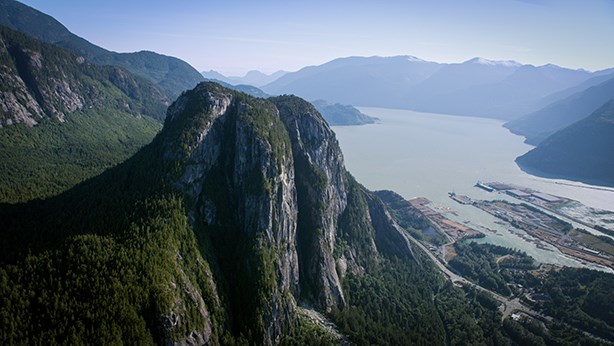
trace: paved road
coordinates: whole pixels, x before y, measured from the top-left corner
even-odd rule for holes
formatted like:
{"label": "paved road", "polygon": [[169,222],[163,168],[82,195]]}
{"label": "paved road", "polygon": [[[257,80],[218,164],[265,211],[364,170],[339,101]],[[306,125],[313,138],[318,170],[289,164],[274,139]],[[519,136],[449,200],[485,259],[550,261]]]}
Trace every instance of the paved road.
{"label": "paved road", "polygon": [[407,240],[415,244],[427,254],[438,267],[453,283],[475,288],[482,291],[490,293],[496,300],[503,304],[503,308],[502,311],[504,319],[516,311],[520,311],[530,316],[544,320],[551,320],[551,318],[543,315],[523,305],[518,298],[510,299],[504,297],[497,293],[475,284],[461,276],[454,273],[421,243],[403,230],[402,233]]}

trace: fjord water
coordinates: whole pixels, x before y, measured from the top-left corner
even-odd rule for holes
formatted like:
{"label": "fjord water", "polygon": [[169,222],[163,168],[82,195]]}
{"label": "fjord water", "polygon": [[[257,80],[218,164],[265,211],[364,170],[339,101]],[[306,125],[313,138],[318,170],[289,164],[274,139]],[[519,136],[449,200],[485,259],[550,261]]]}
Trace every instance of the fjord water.
{"label": "fjord water", "polygon": [[473,186],[477,180],[506,182],[535,189],[543,192],[575,199],[589,206],[603,209],[614,210],[614,189],[602,188],[564,180],[539,178],[528,174],[519,169],[513,160],[533,148],[523,142],[523,138],[510,133],[498,120],[417,112],[405,110],[359,107],[363,113],[380,118],[381,123],[361,126],[339,126],[333,127],[343,151],[347,168],[363,184],[371,190],[390,189],[407,198],[426,197],[433,201],[433,205],[443,211],[451,210],[459,214],[448,213],[447,217],[481,230],[487,235],[482,241],[520,249],[542,262],[579,266],[579,262],[563,255],[553,247],[547,246],[551,251],[543,250],[517,236],[527,234],[508,225],[502,225],[492,216],[472,206],[461,205],[448,198],[448,191],[466,195],[476,199],[510,199],[502,194],[487,192]]}

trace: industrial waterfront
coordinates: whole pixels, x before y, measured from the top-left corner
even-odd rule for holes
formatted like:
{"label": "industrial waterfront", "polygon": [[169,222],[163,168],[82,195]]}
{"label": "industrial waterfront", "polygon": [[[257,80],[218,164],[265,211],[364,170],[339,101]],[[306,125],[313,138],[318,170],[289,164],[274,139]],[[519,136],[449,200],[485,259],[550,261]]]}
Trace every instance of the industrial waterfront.
{"label": "industrial waterfront", "polygon": [[[374,190],[387,189],[396,191],[408,200],[418,197],[428,198],[431,202],[430,207],[440,212],[447,218],[459,224],[483,233],[485,237],[474,240],[523,250],[539,262],[578,267],[604,268],[599,266],[577,260],[544,241],[538,246],[536,238],[525,232],[482,210],[469,205],[460,204],[449,198],[448,193],[452,192],[478,200],[502,199],[517,204],[520,200],[505,193],[493,193],[474,186],[477,180],[488,182],[498,181],[525,187],[551,195],[576,200],[579,204],[565,203],[557,210],[562,214],[572,216],[576,214],[592,215],[593,219],[587,221],[592,225],[607,225],[614,215],[614,189],[597,187],[574,182],[534,177],[520,170],[513,160],[532,148],[523,142],[523,138],[509,133],[498,120],[423,113],[409,111],[361,107],[361,112],[381,118],[381,124],[333,128],[343,150],[347,167],[367,188]],[[594,208],[607,210],[602,214],[591,214]]]}

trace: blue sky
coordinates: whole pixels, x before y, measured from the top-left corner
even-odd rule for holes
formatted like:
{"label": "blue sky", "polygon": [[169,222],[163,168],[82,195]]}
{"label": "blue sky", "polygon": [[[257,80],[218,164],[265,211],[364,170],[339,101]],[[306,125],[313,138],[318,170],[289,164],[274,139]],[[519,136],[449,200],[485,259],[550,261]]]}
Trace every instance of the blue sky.
{"label": "blue sky", "polygon": [[157,0],[144,1],[110,0],[22,0],[27,4],[58,19],[74,33],[102,47],[119,52],[150,50],[184,59],[200,71],[214,69],[228,75],[239,75],[255,68],[268,73],[281,69],[293,71],[305,66],[321,64],[338,57],[351,56],[371,56],[412,55],[427,60],[442,62],[460,62],[478,56],[494,60],[511,60],[538,65],[552,63],[566,67],[593,70],[614,67],[614,0],[459,0],[389,1],[343,0],[313,1]]}

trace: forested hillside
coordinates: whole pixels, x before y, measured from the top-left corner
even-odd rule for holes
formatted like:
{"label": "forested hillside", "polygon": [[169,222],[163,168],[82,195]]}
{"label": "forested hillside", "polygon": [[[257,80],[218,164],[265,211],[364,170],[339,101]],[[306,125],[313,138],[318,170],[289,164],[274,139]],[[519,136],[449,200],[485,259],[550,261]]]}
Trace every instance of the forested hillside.
{"label": "forested hillside", "polygon": [[0,174],[4,177],[0,182],[0,201],[13,202],[46,197],[56,194],[126,159],[151,140],[160,128],[169,100],[155,85],[120,68],[108,66],[95,66],[82,57],[67,50],[41,42],[0,26]]}

